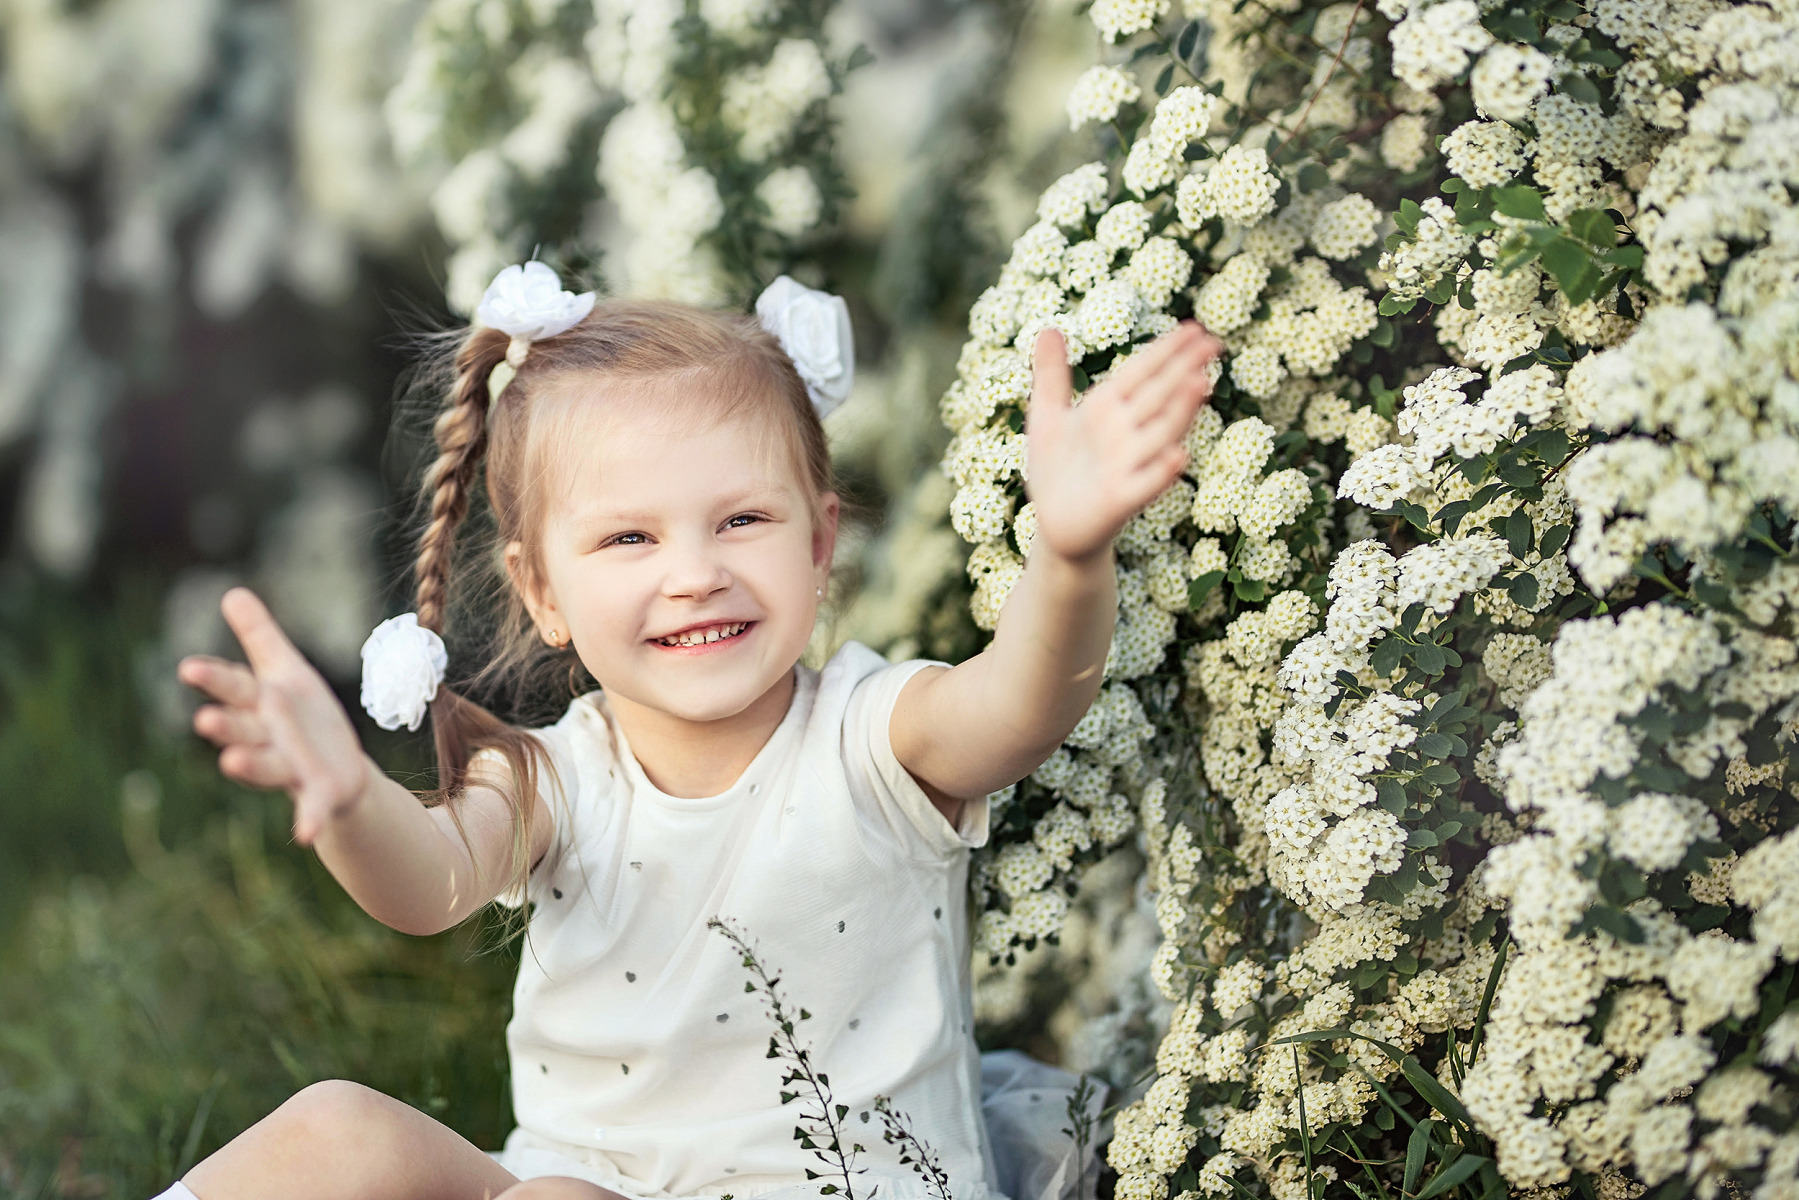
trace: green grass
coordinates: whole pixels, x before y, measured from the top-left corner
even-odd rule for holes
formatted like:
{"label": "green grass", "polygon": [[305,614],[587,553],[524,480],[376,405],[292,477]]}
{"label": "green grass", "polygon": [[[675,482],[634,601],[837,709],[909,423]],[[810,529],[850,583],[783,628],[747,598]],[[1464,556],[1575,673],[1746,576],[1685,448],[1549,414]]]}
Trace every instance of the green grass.
{"label": "green grass", "polygon": [[[141,583],[102,600],[32,586],[0,619],[0,968],[0,1196],[147,1197],[308,1082],[333,1077],[359,1080],[430,1112],[482,1146],[495,1147],[511,1126],[503,1037],[516,958],[481,927],[421,940],[389,931],[360,912],[310,856],[289,845],[286,799],[237,789],[218,777],[207,746],[147,730],[132,669],[155,618],[155,586]],[[382,747],[397,768],[417,767],[416,745]]]}

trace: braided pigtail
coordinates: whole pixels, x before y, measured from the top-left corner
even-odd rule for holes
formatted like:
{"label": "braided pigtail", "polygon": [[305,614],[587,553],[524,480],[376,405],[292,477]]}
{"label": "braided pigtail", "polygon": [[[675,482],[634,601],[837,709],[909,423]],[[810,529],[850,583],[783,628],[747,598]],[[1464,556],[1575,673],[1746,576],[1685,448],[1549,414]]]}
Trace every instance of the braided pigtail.
{"label": "braided pigtail", "polygon": [[[448,622],[458,534],[467,515],[489,439],[489,382],[495,367],[505,360],[510,338],[496,330],[476,327],[468,336],[454,358],[454,380],[447,403],[433,425],[438,454],[424,472],[421,501],[428,515],[419,539],[415,567],[418,624],[442,635]],[[478,750],[495,750],[507,761],[509,782],[484,776],[481,782],[499,785],[514,813],[514,845],[507,886],[521,886],[529,872],[536,783],[544,751],[533,738],[447,686],[441,686],[429,705],[438,767],[438,788],[427,802],[440,804],[452,798],[468,781],[470,760]]]}

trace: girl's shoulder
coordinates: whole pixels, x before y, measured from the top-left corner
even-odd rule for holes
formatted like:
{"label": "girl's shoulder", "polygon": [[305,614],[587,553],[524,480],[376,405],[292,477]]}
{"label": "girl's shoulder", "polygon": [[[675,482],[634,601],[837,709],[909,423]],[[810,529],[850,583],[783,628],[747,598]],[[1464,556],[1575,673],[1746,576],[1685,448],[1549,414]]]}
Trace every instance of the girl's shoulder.
{"label": "girl's shoulder", "polygon": [[879,687],[884,683],[896,682],[900,685],[923,667],[950,665],[937,660],[915,658],[892,661],[864,643],[852,640],[844,643],[818,673],[818,692],[820,705],[824,706],[828,696],[847,706],[850,696],[860,690]]}

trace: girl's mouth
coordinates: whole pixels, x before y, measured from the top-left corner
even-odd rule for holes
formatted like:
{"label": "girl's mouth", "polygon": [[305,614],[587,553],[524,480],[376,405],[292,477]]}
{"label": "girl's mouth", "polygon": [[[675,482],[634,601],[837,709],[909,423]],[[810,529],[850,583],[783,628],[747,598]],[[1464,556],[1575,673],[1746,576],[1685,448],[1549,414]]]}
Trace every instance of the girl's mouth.
{"label": "girl's mouth", "polygon": [[702,653],[720,648],[726,643],[736,640],[753,628],[756,622],[722,622],[714,625],[705,626],[665,639],[651,639],[651,643],[661,648],[689,653]]}

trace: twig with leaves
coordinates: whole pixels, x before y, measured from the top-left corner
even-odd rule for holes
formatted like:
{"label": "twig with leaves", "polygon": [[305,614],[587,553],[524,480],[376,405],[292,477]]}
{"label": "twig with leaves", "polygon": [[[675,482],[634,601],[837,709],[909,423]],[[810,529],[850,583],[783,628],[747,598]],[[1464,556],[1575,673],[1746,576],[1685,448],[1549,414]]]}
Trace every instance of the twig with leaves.
{"label": "twig with leaves", "polygon": [[893,1108],[889,1097],[882,1095],[876,1098],[874,1107],[884,1126],[883,1141],[899,1147],[899,1159],[901,1164],[910,1166],[923,1180],[928,1194],[940,1200],[951,1200],[948,1176],[943,1170],[936,1154],[911,1128],[907,1115]]}
{"label": "twig with leaves", "polygon": [[1075,1200],[1084,1200],[1089,1147],[1092,1143],[1094,1118],[1089,1109],[1095,1091],[1093,1081],[1084,1074],[1074,1091],[1068,1096],[1065,1109],[1071,1125],[1061,1131],[1074,1139],[1077,1167]]}
{"label": "twig with leaves", "polygon": [[847,1200],[856,1200],[853,1177],[867,1169],[856,1166],[857,1156],[866,1152],[865,1147],[849,1141],[844,1126],[850,1107],[833,1101],[828,1075],[815,1069],[810,1050],[798,1040],[797,1026],[812,1017],[802,1006],[795,1015],[779,993],[780,976],[768,973],[747,935],[733,924],[720,918],[711,918],[707,926],[723,935],[740,953],[743,965],[752,975],[745,985],[746,993],[761,993],[776,1029],[769,1042],[768,1057],[785,1061],[789,1066],[782,1080],[781,1103],[808,1102],[817,1107],[803,1109],[793,1137],[829,1169],[823,1171],[805,1170],[808,1181],[833,1176],[843,1181],[823,1184],[819,1190],[824,1195],[842,1195]]}

